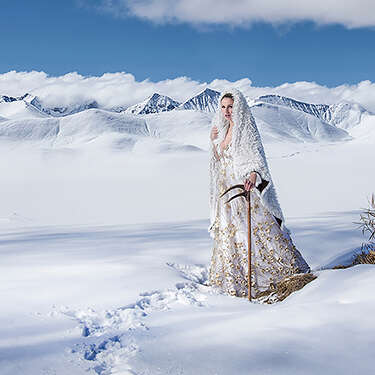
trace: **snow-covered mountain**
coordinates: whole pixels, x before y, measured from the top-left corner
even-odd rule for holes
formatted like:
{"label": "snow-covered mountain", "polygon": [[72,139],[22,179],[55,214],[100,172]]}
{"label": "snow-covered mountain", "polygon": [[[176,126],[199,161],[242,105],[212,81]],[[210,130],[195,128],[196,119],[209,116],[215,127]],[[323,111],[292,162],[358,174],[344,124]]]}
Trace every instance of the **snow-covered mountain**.
{"label": "snow-covered mountain", "polygon": [[142,102],[138,104],[132,106],[126,109],[124,113],[132,114],[141,115],[153,113],[158,113],[167,111],[171,111],[180,105],[180,103],[167,96],[158,94],[159,93],[155,93],[147,98]]}
{"label": "snow-covered mountain", "polygon": [[359,125],[354,127],[350,129],[350,135],[354,137],[356,139],[366,143],[371,143],[371,144],[375,143],[375,115],[367,115],[365,116],[364,116]]}
{"label": "snow-covered mountain", "polygon": [[361,123],[365,117],[369,116],[373,116],[373,114],[365,109],[358,103],[345,102],[341,102],[329,106],[329,110],[326,112],[326,116],[327,122],[338,127],[348,130],[353,128]]}
{"label": "snow-covered mountain", "polygon": [[[333,142],[351,139],[350,135],[344,130],[323,122],[314,116],[294,109],[262,103],[259,103],[251,108],[264,143],[285,142],[301,143],[320,142]],[[202,111],[194,111],[175,110],[156,114],[151,114],[143,117],[151,130],[161,138],[195,146],[204,149],[208,149],[208,136],[211,123],[213,117],[213,113]]]}
{"label": "snow-covered mountain", "polygon": [[0,96],[0,116],[4,117],[8,119],[27,118],[36,118],[45,117],[49,116],[33,104],[37,101],[36,97],[29,94],[25,94],[25,95],[18,97]]}
{"label": "snow-covered mountain", "polygon": [[[147,127],[150,137],[148,141],[149,149],[155,149],[150,143],[158,144],[156,149],[191,147],[206,149],[210,123],[218,104],[219,91],[207,89],[181,104],[170,97],[155,93],[144,101],[121,112],[92,108],[98,106],[97,101],[78,102],[69,106],[47,107],[37,96],[28,94],[18,97],[5,96],[0,97],[0,135],[1,139],[36,140],[53,140],[52,145],[67,143],[87,143],[88,138],[98,139],[108,135],[122,133],[123,122],[136,124],[142,129]],[[306,103],[278,95],[265,95],[248,101],[258,125],[264,143],[285,142],[329,142],[346,140],[372,133],[372,126],[375,116],[356,103],[343,102],[332,105]],[[67,122],[72,130],[69,139],[64,136],[64,127]],[[163,142],[172,142],[173,146],[159,147]],[[143,115],[139,119],[136,115]]]}
{"label": "snow-covered mountain", "polygon": [[199,110],[207,112],[216,112],[218,104],[218,100],[221,94],[217,91],[208,88],[203,91],[195,96],[189,99],[180,105],[178,109],[193,110]]}
{"label": "snow-covered mountain", "polygon": [[0,96],[0,115],[12,119],[16,118],[35,117],[61,117],[69,115],[93,108],[98,108],[98,103],[94,100],[74,103],[68,106],[55,106],[51,107],[43,103],[37,96],[26,93],[25,95],[18,97],[4,96],[6,95]]}
{"label": "snow-covered mountain", "polygon": [[278,142],[282,141],[303,142],[338,141],[351,139],[350,135],[343,129],[338,128],[325,122],[313,115],[306,112],[288,107],[265,103],[260,102],[252,106],[251,109],[263,139],[266,142]]}
{"label": "snow-covered mountain", "polygon": [[63,146],[84,145],[103,142],[113,148],[126,149],[131,149],[138,140],[151,136],[148,126],[144,120],[130,115],[119,114],[97,109],[90,109],[78,113],[58,118],[51,117],[43,118],[30,118],[6,120],[1,122],[0,131],[0,139],[3,143],[7,141],[14,142],[32,142],[38,145],[57,147]]}
{"label": "snow-covered mountain", "polygon": [[[179,152],[184,151],[200,151],[206,147],[209,121],[206,117],[210,114],[193,111],[189,113],[175,111],[148,115],[144,117],[122,113],[118,113],[97,109],[89,109],[74,114],[61,117],[29,118],[4,119],[0,118],[0,141],[2,145],[21,146],[23,145],[46,149],[84,149],[91,148],[116,151],[132,151],[138,154]],[[171,118],[163,118],[158,116],[173,114]]]}
{"label": "snow-covered mountain", "polygon": [[3,95],[0,95],[0,103],[8,103],[20,100],[22,100],[29,94],[25,94],[25,95],[19,97],[15,97]]}
{"label": "snow-covered mountain", "polygon": [[67,116],[76,113],[81,112],[85,110],[99,107],[97,102],[95,100],[91,100],[80,102],[75,103],[68,106],[56,106],[50,107],[42,103],[40,99],[36,96],[27,95],[23,100],[28,103],[32,106],[39,110],[40,112],[50,116],[57,117]]}
{"label": "snow-covered mountain", "polygon": [[180,144],[191,145],[200,149],[207,149],[208,145],[209,137],[208,137],[212,115],[211,113],[200,111],[184,111],[175,110],[156,114],[151,114],[143,117],[147,124],[152,134],[157,134],[160,139],[165,139]]}
{"label": "snow-covered mountain", "polygon": [[278,95],[263,95],[253,101],[255,104],[260,103],[266,103],[274,105],[282,106],[301,111],[314,116],[326,123],[345,129],[349,129],[359,124],[361,121],[363,115],[371,114],[367,110],[357,103],[351,102],[341,102],[333,105],[321,104],[312,104],[299,101],[286,97]]}
{"label": "snow-covered mountain", "polygon": [[[313,116],[322,122],[340,128],[350,131],[354,127],[360,124],[365,117],[375,115],[368,111],[359,104],[354,102],[344,101],[332,105],[322,104],[312,104],[299,101],[286,97],[278,95],[264,95],[254,99],[248,99],[249,105],[253,107],[263,103],[271,105],[267,107],[274,110],[276,106],[298,111]],[[81,101],[65,106],[49,106],[36,96],[28,93],[22,96],[16,97],[4,95],[0,96],[0,116],[9,119],[23,118],[58,117],[62,117],[94,108],[100,108],[96,100]],[[220,92],[208,88],[182,103],[179,102],[167,96],[156,93],[147,98],[142,102],[134,105],[124,110],[124,106],[118,106],[110,109],[111,112],[119,113],[124,112],[128,114],[141,115],[171,111],[176,109],[181,110],[196,110],[211,113],[216,111]]]}

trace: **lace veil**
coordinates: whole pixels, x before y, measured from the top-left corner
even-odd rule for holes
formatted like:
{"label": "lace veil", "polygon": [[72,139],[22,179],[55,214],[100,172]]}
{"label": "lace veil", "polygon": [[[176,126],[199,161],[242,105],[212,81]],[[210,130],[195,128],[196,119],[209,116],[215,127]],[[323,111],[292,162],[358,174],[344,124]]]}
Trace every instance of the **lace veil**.
{"label": "lace veil", "polygon": [[229,122],[223,115],[221,111],[221,101],[224,95],[228,93],[232,94],[234,100],[232,112],[232,119],[234,123],[232,131],[232,153],[235,177],[242,183],[249,177],[252,171],[258,172],[262,180],[261,184],[257,188],[260,192],[261,201],[269,211],[277,218],[281,220],[281,228],[289,232],[284,223],[284,219],[269,170],[264,150],[257,127],[249,106],[243,94],[238,89],[229,89],[223,91],[220,96],[217,110],[212,120],[211,127],[216,125],[218,129],[218,137],[210,148],[210,182],[209,187],[210,225],[208,229],[212,237],[212,230],[216,215],[217,198],[219,199],[219,190],[217,185],[219,161],[217,155],[214,151],[214,146],[218,151],[220,143],[224,140],[229,126]]}

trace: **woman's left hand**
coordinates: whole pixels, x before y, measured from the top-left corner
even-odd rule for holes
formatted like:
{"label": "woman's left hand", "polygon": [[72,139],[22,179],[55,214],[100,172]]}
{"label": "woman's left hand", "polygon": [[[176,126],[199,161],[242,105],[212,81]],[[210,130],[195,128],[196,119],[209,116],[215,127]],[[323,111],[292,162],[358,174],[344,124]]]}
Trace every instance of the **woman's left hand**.
{"label": "woman's left hand", "polygon": [[251,172],[250,176],[249,178],[245,180],[244,185],[246,191],[248,191],[255,187],[256,179],[256,172]]}

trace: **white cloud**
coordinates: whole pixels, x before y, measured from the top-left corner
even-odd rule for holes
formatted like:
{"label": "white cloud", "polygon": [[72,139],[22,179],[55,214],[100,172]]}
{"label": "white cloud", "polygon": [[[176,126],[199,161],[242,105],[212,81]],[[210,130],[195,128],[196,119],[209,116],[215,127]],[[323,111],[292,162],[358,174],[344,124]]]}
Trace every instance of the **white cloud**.
{"label": "white cloud", "polygon": [[128,106],[141,101],[155,92],[171,96],[177,100],[183,100],[199,91],[204,89],[207,85],[190,79],[186,77],[181,77],[171,80],[169,79],[157,82],[153,82],[149,80],[140,81],[136,81],[132,74],[122,72],[112,73],[106,73],[101,76],[83,76],[75,72],[56,77],[47,75],[46,73],[33,71],[29,72],[21,72],[11,71],[0,75],[0,95],[20,96],[27,92],[37,95],[44,101],[52,105],[65,105],[79,101],[96,100],[101,105],[107,107],[120,106],[118,105]]}
{"label": "white cloud", "polygon": [[11,71],[7,73],[0,74],[0,95],[19,96],[27,92],[37,95],[48,105],[66,105],[88,100],[96,100],[102,107],[111,108],[117,106],[127,106],[138,103],[155,92],[169,96],[178,101],[183,101],[198,93],[208,87],[219,91],[228,87],[235,87],[241,90],[244,94],[253,98],[267,94],[277,94],[312,103],[322,103],[331,104],[346,100],[358,102],[371,111],[375,112],[375,83],[367,80],[352,85],[346,84],[331,88],[312,82],[304,82],[286,83],[273,87],[254,87],[250,78],[244,78],[233,82],[221,79],[216,79],[211,82],[201,82],[185,77],[181,77],[154,82],[149,80],[137,81],[132,74],[122,72],[114,73],[106,73],[101,76],[84,76],[74,72],[55,77],[42,72],[33,71],[29,72],[21,72]]}
{"label": "white cloud", "polygon": [[319,25],[340,24],[348,28],[370,27],[375,26],[375,2],[371,0],[317,0],[313,1],[301,0],[237,0],[233,1],[223,0],[101,0],[101,4],[98,8],[112,13],[117,16],[132,16],[158,23],[168,23],[172,22],[187,23],[195,25],[206,24],[225,24],[233,26],[248,26],[255,22],[264,22],[276,25],[286,23],[294,23],[304,21],[311,21]]}

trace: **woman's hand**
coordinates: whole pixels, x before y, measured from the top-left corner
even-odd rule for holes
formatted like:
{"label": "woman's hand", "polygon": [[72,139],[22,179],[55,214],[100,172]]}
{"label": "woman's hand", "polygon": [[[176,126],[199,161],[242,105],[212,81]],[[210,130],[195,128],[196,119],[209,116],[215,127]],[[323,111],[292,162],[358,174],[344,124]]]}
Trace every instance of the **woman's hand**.
{"label": "woman's hand", "polygon": [[211,130],[211,136],[210,134],[211,141],[214,141],[218,136],[218,130],[216,126],[214,125]]}
{"label": "woman's hand", "polygon": [[251,172],[251,173],[249,178],[245,180],[244,185],[246,191],[248,191],[255,187],[256,179],[257,177],[256,172]]}

